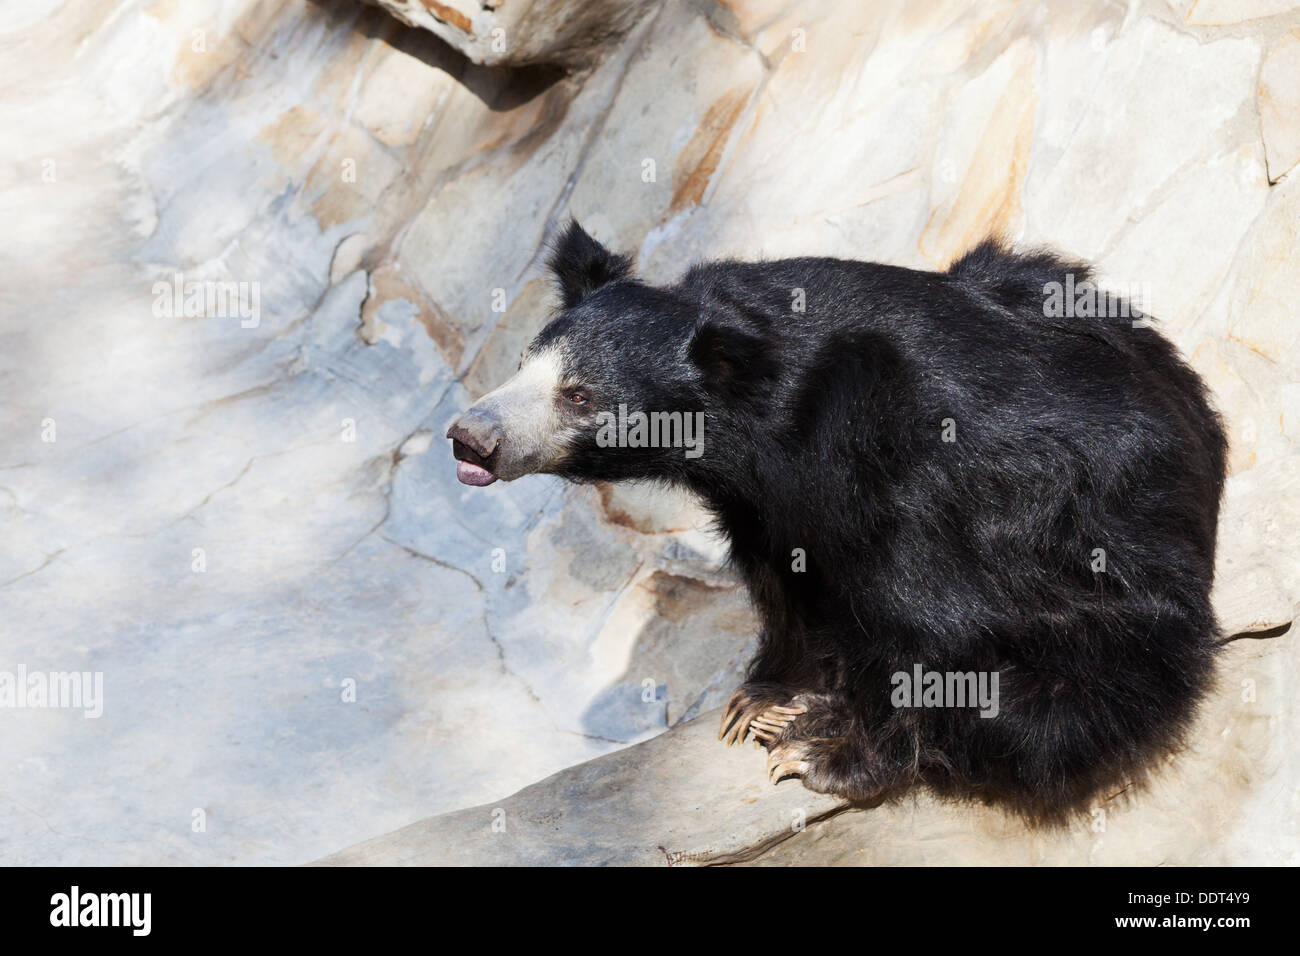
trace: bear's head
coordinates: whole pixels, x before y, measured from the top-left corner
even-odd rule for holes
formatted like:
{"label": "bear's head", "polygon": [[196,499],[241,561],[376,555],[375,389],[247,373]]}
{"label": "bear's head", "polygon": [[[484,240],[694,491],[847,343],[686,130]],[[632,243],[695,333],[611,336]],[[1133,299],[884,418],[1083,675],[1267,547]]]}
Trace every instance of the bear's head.
{"label": "bear's head", "polygon": [[765,348],[756,330],[709,311],[686,282],[670,289],[654,288],[631,277],[631,258],[614,254],[572,221],[555,244],[549,264],[561,295],[561,310],[527,346],[517,373],[462,414],[449,429],[460,482],[478,486],[535,473],[552,473],[577,481],[647,478],[685,480],[688,470],[708,454],[704,427],[733,397],[741,372],[758,364]]}

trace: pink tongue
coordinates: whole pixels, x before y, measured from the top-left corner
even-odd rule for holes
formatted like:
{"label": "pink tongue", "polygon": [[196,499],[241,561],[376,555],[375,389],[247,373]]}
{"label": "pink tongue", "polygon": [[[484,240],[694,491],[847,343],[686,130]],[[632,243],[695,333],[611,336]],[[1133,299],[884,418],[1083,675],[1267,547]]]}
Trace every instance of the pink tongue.
{"label": "pink tongue", "polygon": [[487,470],[470,462],[459,460],[457,464],[457,478],[463,484],[475,486],[486,486],[496,481],[497,477]]}

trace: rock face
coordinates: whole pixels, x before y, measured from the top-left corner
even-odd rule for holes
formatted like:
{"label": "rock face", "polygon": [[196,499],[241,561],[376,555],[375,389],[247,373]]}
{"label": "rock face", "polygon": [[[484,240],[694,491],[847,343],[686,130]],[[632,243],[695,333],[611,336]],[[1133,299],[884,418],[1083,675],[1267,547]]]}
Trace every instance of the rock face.
{"label": "rock face", "polygon": [[571,0],[368,0],[410,26],[429,30],[475,63],[506,66],[553,65],[568,69],[584,69],[599,58],[660,0],[586,0],[577,4]]}
{"label": "rock face", "polygon": [[1270,181],[1276,182],[1300,161],[1300,28],[1283,35],[1269,51],[1262,68],[1259,92],[1259,107]]}
{"label": "rock face", "polygon": [[[1231,629],[1274,636],[1300,606],[1298,235],[1300,200],[1289,144],[1288,50],[1300,11],[1279,3],[1078,3],[750,0],[632,3],[446,3],[425,31],[351,0],[14,4],[0,16],[0,209],[15,241],[0,246],[0,264],[14,279],[0,295],[0,583],[8,619],[0,670],[101,672],[103,716],[87,720],[76,709],[1,709],[0,761],[12,769],[0,807],[0,861],[10,864],[299,863],[567,772],[566,813],[643,813],[634,850],[610,843],[609,859],[653,861],[657,848],[730,860],[788,827],[791,807],[822,808],[793,782],[765,791],[759,754],[722,752],[691,719],[720,705],[740,678],[755,622],[694,502],[647,488],[571,488],[541,476],[479,490],[458,486],[441,436],[454,414],[501,379],[554,303],[541,267],[547,240],[569,215],[636,258],[649,281],[673,280],[698,257],[824,254],[940,268],[988,230],[1096,260],[1110,285],[1147,291],[1153,312],[1213,388],[1233,434],[1217,602]],[[1199,768],[1245,784],[1221,797],[1241,815],[1227,830],[1177,815],[1167,843],[1126,841],[1264,858],[1249,833],[1286,835],[1299,777],[1284,745],[1297,732],[1293,635],[1239,643]],[[661,791],[683,827],[669,833],[624,776],[580,765],[640,742],[623,760],[669,760],[700,733],[678,764],[710,791],[709,814],[756,795],[757,826],[724,832],[685,809],[704,792]],[[553,851],[542,810],[534,823],[506,824],[536,860]],[[820,823],[780,853],[856,820],[894,820],[897,808]],[[997,856],[996,825],[980,823],[969,852]],[[896,859],[927,859],[934,845],[899,839]],[[456,9],[470,19],[466,38],[445,40]],[[480,48],[505,23],[505,60]],[[1046,843],[1042,860],[1074,859],[1072,845]]]}

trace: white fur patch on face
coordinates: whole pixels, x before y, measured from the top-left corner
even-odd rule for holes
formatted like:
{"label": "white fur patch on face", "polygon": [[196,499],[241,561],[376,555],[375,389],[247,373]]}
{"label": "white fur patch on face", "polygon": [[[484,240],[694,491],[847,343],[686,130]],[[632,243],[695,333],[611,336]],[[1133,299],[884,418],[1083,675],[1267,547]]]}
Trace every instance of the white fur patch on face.
{"label": "white fur patch on face", "polygon": [[557,397],[562,384],[562,364],[559,349],[555,345],[528,355],[518,372],[497,389],[480,399],[476,406],[495,413],[502,425],[501,461],[499,465],[502,477],[507,478],[530,472],[546,470],[562,460],[573,435],[560,419]]}

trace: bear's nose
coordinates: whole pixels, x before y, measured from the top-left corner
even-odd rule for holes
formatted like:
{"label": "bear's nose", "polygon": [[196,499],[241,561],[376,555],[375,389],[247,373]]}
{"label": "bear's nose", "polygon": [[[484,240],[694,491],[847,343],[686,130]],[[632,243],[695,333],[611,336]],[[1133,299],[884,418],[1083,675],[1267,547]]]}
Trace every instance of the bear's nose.
{"label": "bear's nose", "polygon": [[[445,437],[454,440],[454,451],[459,451],[461,445],[479,459],[476,463],[480,464],[490,458],[500,444],[501,438],[501,420],[495,413],[489,410],[471,408],[452,424]],[[458,458],[463,456],[457,453]]]}

